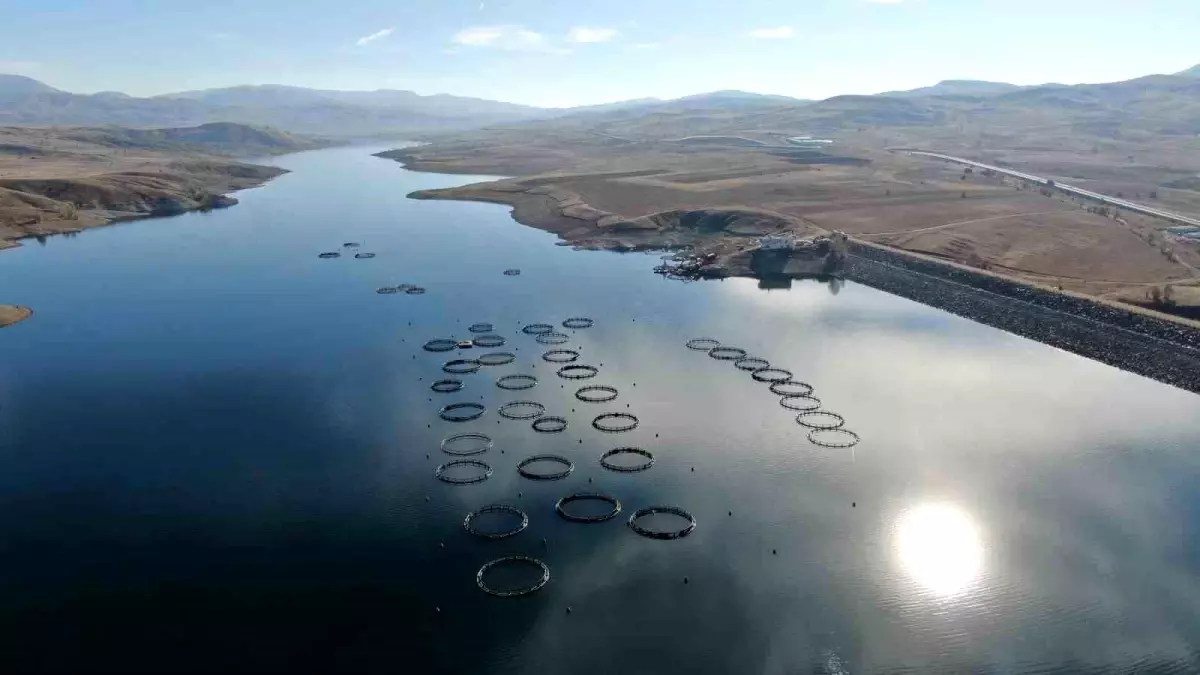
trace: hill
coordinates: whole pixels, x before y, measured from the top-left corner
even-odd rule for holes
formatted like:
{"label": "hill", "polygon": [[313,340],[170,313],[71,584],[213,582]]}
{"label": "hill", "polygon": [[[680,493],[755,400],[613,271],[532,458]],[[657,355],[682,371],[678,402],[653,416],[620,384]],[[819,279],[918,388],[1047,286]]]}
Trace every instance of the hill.
{"label": "hill", "polygon": [[215,123],[197,127],[150,129],[107,127],[40,128],[0,127],[0,249],[13,245],[16,239],[75,231],[120,220],[226,206],[237,202],[224,193],[261,184],[285,172],[277,168],[230,161],[226,155],[273,154],[319,147],[325,143],[279,131],[226,123]]}
{"label": "hill", "polygon": [[902,91],[892,91],[879,94],[879,96],[909,97],[930,96],[990,96],[1019,90],[1025,88],[1020,86],[1006,83],[971,80],[944,80],[932,86]]}

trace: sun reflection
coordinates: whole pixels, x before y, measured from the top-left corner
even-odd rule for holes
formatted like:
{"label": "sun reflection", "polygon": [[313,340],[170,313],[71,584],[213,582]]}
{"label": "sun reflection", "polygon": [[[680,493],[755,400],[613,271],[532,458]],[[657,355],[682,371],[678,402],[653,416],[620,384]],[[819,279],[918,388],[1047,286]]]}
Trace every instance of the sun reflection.
{"label": "sun reflection", "polygon": [[969,514],[957,506],[946,503],[929,503],[907,510],[899,518],[896,525],[896,547],[901,565],[916,582],[930,591],[941,596],[955,595],[966,591],[982,572],[984,547],[978,528]]}

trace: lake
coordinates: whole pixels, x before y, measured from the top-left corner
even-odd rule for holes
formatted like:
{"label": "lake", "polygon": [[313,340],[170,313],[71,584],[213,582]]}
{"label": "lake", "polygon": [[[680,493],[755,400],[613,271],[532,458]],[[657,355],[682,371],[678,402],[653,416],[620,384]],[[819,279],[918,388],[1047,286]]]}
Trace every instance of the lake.
{"label": "lake", "polygon": [[[0,332],[0,663],[3,672],[896,673],[1197,672],[1200,664],[1200,397],[854,283],[795,282],[790,289],[762,290],[753,279],[683,284],[653,275],[657,255],[572,251],[546,233],[521,226],[497,205],[408,200],[410,191],[474,182],[477,178],[414,173],[353,146],[273,159],[291,171],[225,210],[117,225],[0,253],[0,300],[34,307],[32,319]],[[852,449],[814,446],[790,409],[750,374],[684,345],[705,336],[791,371],[862,440]],[[443,361],[496,350],[423,351],[430,338],[468,339],[474,322],[492,322],[516,361],[462,376],[461,392],[434,393]],[[552,575],[541,591],[517,599],[492,597],[476,587],[476,572],[488,561],[513,554],[541,559]],[[465,431],[490,435],[488,481],[456,486],[435,479],[442,439]],[[638,536],[625,522],[635,510],[656,505],[681,506],[697,520],[689,536],[667,541]],[[516,506],[529,516],[526,531],[498,541],[473,537],[462,526],[469,511],[496,503]],[[557,499],[578,492],[602,492],[621,501],[621,514],[601,523],[568,522],[554,512]],[[525,400],[567,420],[566,431],[546,434],[496,414],[501,404]],[[540,355],[553,348],[573,348],[600,373],[589,380],[562,380]],[[560,454],[575,465],[563,481],[522,478],[516,464],[537,454]],[[613,472],[599,464],[605,451],[628,445],[648,450],[656,463],[644,472]],[[608,411],[633,413],[640,424],[628,433],[601,433],[591,420]],[[487,411],[472,423],[446,423],[437,412],[451,402],[479,402]],[[496,586],[529,584],[538,571],[505,565],[486,578]],[[547,347],[520,329],[534,321],[555,325],[569,342]],[[592,383],[619,391],[609,403],[581,403],[573,392]],[[539,379],[531,390],[500,390],[496,378],[523,372]],[[376,294],[378,286],[424,286],[426,294]],[[659,513],[642,524],[671,529],[681,520]],[[561,329],[567,317],[591,317],[590,329]],[[342,243],[359,242],[374,259],[355,259]],[[607,505],[579,502],[576,513],[603,514]]]}

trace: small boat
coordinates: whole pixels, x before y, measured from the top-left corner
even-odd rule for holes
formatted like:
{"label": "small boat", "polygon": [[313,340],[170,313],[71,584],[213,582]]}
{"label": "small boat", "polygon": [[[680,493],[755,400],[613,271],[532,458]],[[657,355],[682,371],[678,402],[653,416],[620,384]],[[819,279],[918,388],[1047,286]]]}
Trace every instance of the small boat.
{"label": "small boat", "polygon": [[464,349],[473,348],[474,344],[471,340],[461,340],[457,342],[457,348]]}

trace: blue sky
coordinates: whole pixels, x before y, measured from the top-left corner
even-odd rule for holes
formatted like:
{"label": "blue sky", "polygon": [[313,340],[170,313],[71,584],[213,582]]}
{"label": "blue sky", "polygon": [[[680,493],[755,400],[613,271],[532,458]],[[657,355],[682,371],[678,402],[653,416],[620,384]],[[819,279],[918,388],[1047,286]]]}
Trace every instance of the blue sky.
{"label": "blue sky", "polygon": [[1154,72],[1176,72],[1200,62],[1200,6],[1193,0],[242,0],[0,0],[0,71],[27,75],[72,92],[115,90],[144,96],[186,89],[269,83],[336,89],[396,88],[467,95],[540,105],[576,105],[650,96],[671,97],[722,89],[739,89],[812,98],[924,86],[943,79],[992,79],[1024,84],[1116,81]]}

